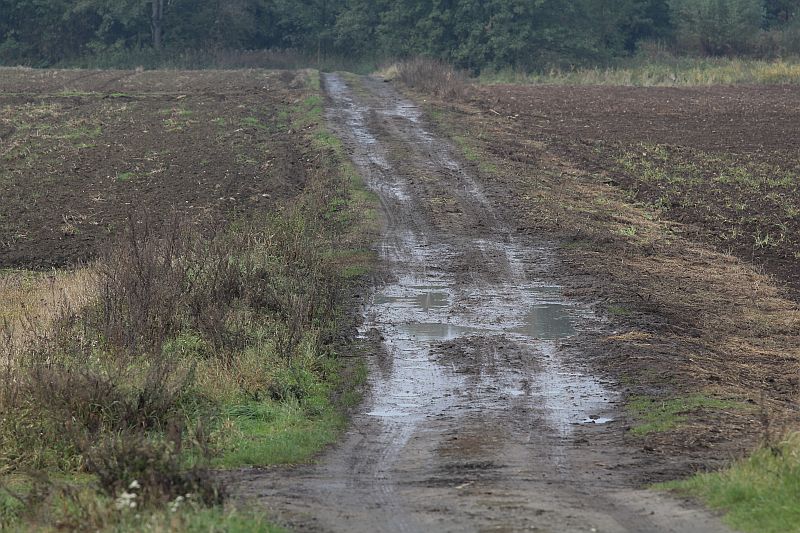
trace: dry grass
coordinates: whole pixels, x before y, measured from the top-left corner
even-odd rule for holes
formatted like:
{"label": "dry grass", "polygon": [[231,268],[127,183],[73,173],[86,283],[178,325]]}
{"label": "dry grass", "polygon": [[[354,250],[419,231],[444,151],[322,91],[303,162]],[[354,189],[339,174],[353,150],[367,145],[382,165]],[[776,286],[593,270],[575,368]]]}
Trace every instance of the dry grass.
{"label": "dry grass", "polygon": [[464,71],[458,70],[446,63],[438,60],[419,57],[397,63],[386,68],[384,72],[388,79],[395,78],[408,87],[446,99],[462,99],[468,86],[468,76]]}
{"label": "dry grass", "polygon": [[669,61],[647,61],[626,66],[606,68],[592,68],[568,70],[556,69],[535,73],[507,71],[481,73],[480,82],[487,84],[503,83],[555,85],[658,86],[697,86],[743,84],[800,84],[800,64],[795,60],[787,60],[781,59],[773,61],[740,59],[686,58],[673,58]]}
{"label": "dry grass", "polygon": [[16,348],[30,340],[35,331],[46,331],[64,308],[80,308],[86,305],[94,296],[97,274],[93,266],[76,270],[54,270],[47,272],[8,270],[0,272],[0,321],[10,333],[9,338]]}

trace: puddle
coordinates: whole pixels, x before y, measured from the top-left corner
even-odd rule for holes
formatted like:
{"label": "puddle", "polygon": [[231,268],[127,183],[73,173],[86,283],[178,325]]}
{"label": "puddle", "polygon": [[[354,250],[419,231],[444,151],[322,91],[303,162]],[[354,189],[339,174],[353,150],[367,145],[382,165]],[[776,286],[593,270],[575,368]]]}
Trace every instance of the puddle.
{"label": "puddle", "polygon": [[389,303],[396,303],[414,306],[419,310],[427,313],[434,309],[439,309],[449,307],[450,295],[445,292],[423,292],[412,296],[388,296],[384,294],[379,294],[374,297],[373,303],[377,305],[381,305]]}
{"label": "puddle", "polygon": [[478,334],[486,331],[478,328],[460,326],[442,323],[414,323],[410,324],[402,324],[398,329],[401,334],[406,335],[412,339],[418,341],[436,341],[443,342],[452,340],[472,334]]}
{"label": "puddle", "polygon": [[567,338],[575,335],[574,318],[570,315],[569,308],[563,304],[545,304],[533,306],[524,318],[524,325],[507,331],[526,336],[533,339],[552,340]]}
{"label": "puddle", "polygon": [[599,381],[592,376],[570,370],[558,356],[558,349],[553,341],[543,341],[540,348],[546,357],[543,361],[543,370],[534,376],[535,383],[546,409],[545,414],[551,426],[563,435],[568,435],[572,430],[572,425],[592,418],[591,413],[601,412],[608,403],[610,393]]}
{"label": "puddle", "polygon": [[613,422],[614,420],[613,418],[599,417],[593,418],[592,416],[581,421],[579,424],[584,425],[589,425],[593,424],[600,425],[607,424]]}

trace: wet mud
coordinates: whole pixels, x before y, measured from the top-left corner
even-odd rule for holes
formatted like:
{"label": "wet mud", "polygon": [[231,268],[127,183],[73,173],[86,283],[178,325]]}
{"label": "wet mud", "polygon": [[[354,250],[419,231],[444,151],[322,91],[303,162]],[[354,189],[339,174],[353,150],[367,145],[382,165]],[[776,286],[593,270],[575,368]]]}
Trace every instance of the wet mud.
{"label": "wet mud", "polygon": [[559,267],[551,243],[516,233],[490,195],[485,193],[446,141],[430,133],[418,108],[388,85],[368,78],[350,82],[333,73],[325,77],[330,128],[339,135],[368,186],[379,195],[385,224],[378,248],[386,270],[364,310],[360,336],[381,339],[381,351],[370,359],[370,392],[340,443],[321,456],[317,464],[286,470],[244,471],[232,489],[243,499],[255,500],[281,522],[302,531],[725,531],[716,518],[682,502],[636,487],[628,471],[638,459],[637,452],[623,446],[623,416],[618,412],[619,390],[581,358],[581,343],[606,327],[588,306],[566,299],[554,279]]}

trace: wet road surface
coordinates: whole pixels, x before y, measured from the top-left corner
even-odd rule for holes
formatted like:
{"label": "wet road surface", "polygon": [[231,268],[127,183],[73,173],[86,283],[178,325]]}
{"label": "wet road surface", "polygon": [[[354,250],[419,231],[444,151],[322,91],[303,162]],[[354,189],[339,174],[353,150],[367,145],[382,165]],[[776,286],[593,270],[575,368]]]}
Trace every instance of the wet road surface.
{"label": "wet road surface", "polygon": [[246,471],[234,489],[243,498],[257,499],[271,513],[300,531],[726,531],[714,517],[653,492],[633,489],[624,473],[631,454],[619,444],[615,386],[593,376],[580,359],[580,335],[603,326],[590,309],[564,299],[558,286],[546,280],[557,267],[552,244],[517,235],[459,159],[453,146],[429,132],[419,109],[382,81],[367,78],[346,82],[340,75],[330,74],[323,79],[329,98],[328,125],[343,141],[366,184],[380,196],[385,225],[378,249],[387,271],[365,308],[361,335],[382,338],[382,352],[369,359],[371,392],[340,442],[314,464],[287,471]]}

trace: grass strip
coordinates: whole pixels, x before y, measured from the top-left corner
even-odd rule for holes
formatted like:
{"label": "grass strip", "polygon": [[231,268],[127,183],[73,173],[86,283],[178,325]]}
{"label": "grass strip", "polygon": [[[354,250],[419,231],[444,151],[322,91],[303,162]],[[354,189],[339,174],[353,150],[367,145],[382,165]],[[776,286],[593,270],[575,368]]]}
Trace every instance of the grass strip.
{"label": "grass strip", "polygon": [[699,498],[711,507],[725,512],[724,521],[737,530],[756,533],[786,533],[800,531],[800,435],[792,434],[775,445],[762,447],[750,456],[734,463],[731,467],[718,472],[698,474],[688,479],[661,484],[659,488],[672,490]]}

